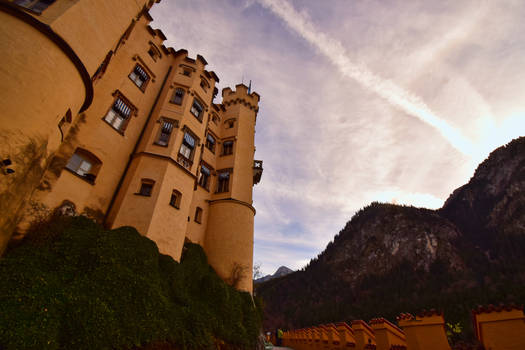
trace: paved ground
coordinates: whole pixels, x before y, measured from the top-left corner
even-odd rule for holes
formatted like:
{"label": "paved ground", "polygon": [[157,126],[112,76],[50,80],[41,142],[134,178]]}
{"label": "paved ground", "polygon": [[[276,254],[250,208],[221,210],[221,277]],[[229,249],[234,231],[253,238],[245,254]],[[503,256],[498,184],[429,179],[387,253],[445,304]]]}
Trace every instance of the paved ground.
{"label": "paved ground", "polygon": [[273,349],[276,350],[293,350],[293,349],[286,347],[275,347],[274,345]]}

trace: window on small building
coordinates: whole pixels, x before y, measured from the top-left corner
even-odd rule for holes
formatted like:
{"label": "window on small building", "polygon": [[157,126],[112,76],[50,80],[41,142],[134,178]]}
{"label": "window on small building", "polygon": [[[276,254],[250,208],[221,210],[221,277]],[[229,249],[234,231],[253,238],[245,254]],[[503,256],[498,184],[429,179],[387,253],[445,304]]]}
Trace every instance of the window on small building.
{"label": "window on small building", "polygon": [[138,194],[137,192],[138,195],[147,196],[151,196],[154,184],[156,182],[150,179],[143,179],[141,180],[141,184]]}
{"label": "window on small building", "polygon": [[18,5],[25,8],[30,10],[33,12],[37,13],[41,13],[49,6],[56,1],[54,0],[14,0],[13,2]]}
{"label": "window on small building", "polygon": [[184,134],[183,140],[180,148],[178,156],[178,160],[179,164],[183,165],[186,169],[190,170],[193,163],[193,159],[196,143],[195,137],[187,130]]}
{"label": "window on small building", "polygon": [[202,208],[198,207],[196,207],[195,215],[194,220],[196,222],[200,224],[202,221],[202,215],[203,211]]}
{"label": "window on small building", "polygon": [[181,192],[177,191],[178,190],[173,190],[171,195],[169,205],[173,206],[174,208],[179,209],[180,207],[181,200],[182,196]]}
{"label": "window on small building", "polygon": [[230,172],[228,171],[221,171],[218,176],[217,189],[216,193],[228,192],[229,190],[229,186]]}
{"label": "window on small building", "polygon": [[170,102],[174,104],[181,105],[182,103],[185,92],[184,89],[180,88],[176,88],[174,93],[170,101]]}
{"label": "window on small building", "polygon": [[215,153],[215,149],[216,141],[214,137],[209,133],[208,133],[206,137],[206,143],[205,145],[207,149],[208,149],[213,153]]}
{"label": "window on small building", "polygon": [[223,144],[223,155],[229,155],[233,154],[233,141],[224,141]]}
{"label": "window on small building", "polygon": [[207,190],[209,190],[210,180],[211,173],[209,168],[204,165],[201,165],[201,166],[198,183],[199,183],[199,185]]}
{"label": "window on small building", "polygon": [[77,148],[75,152],[69,160],[65,168],[74,173],[90,183],[94,184],[94,182],[102,164],[100,160],[90,152],[83,149]]}
{"label": "window on small building", "polygon": [[191,113],[200,121],[202,121],[203,111],[204,109],[201,103],[198,99],[195,98],[193,102],[193,104],[190,110]]}
{"label": "window on small building", "polygon": [[143,91],[144,91],[147,84],[150,79],[149,75],[146,72],[141,66],[137,64],[134,69],[130,74],[129,77],[135,84],[138,87]]}
{"label": "window on small building", "polygon": [[155,140],[155,144],[162,146],[168,146],[169,142],[174,126],[176,126],[176,120],[166,119],[168,118],[162,118],[160,124],[161,122],[161,124],[158,136],[156,142]]}
{"label": "window on small building", "polygon": [[104,120],[108,123],[115,129],[120,132],[123,132],[127,126],[133,110],[131,106],[120,97],[117,97],[112,107],[108,112],[104,118]]}

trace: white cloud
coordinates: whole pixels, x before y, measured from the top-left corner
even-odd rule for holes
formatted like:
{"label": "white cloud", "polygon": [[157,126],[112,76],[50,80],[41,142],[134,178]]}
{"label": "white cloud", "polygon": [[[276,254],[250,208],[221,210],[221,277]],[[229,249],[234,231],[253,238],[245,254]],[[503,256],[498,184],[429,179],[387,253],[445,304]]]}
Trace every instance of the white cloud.
{"label": "white cloud", "polygon": [[467,155],[472,155],[473,147],[470,141],[462,135],[460,131],[454,128],[443,119],[438,116],[417,96],[405,90],[388,79],[384,79],[370,71],[363,65],[352,62],[341,43],[313,27],[304,13],[299,13],[287,2],[283,0],[260,0],[261,3],[285,21],[288,26],[313,45],[345,75],[357,81],[364,87],[374,92],[405,112],[416,117],[435,128],[454,148]]}
{"label": "white cloud", "polygon": [[[261,95],[256,137],[256,158],[264,161],[264,172],[261,183],[254,187],[255,225],[255,261],[262,261],[264,273],[273,273],[281,264],[297,269],[320,252],[356,211],[373,201],[391,202],[435,208],[446,199],[453,189],[467,182],[478,162],[496,147],[525,132],[525,107],[522,94],[525,89],[525,50],[520,33],[525,31],[525,3],[519,1],[481,5],[476,1],[408,2],[402,0],[390,2],[372,0],[363,2],[305,0],[292,2],[297,9],[287,13],[298,28],[309,35],[309,42],[287,28],[281,17],[261,6],[261,0],[211,2],[204,0],[170,0],[153,6],[154,26],[162,29],[174,49],[187,48],[193,57],[198,53],[204,56],[221,79],[220,88],[252,79],[254,90]],[[456,151],[451,143],[464,150],[469,156]],[[283,1],[265,0],[272,3],[289,5]],[[392,103],[404,108],[392,108]],[[313,47],[324,55],[316,54]]]}

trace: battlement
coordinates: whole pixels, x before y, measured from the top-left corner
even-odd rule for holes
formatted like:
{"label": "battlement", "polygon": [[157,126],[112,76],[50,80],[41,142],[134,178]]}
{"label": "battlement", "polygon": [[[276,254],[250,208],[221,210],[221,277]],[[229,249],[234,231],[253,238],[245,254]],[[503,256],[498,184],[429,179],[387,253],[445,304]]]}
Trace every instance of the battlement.
{"label": "battlement", "polygon": [[370,319],[369,324],[374,331],[377,332],[377,330],[382,329],[386,329],[391,332],[395,334],[397,336],[403,338],[405,337],[403,331],[398,327],[389,321],[383,318],[375,318],[371,320]]}
{"label": "battlement", "polygon": [[501,304],[497,306],[491,304],[487,306],[479,306],[472,311],[472,318],[475,335],[478,341],[487,349],[521,349],[525,348],[525,317],[523,311],[523,306],[518,306],[514,304],[505,305]]}
{"label": "battlement", "polygon": [[259,108],[258,103],[260,100],[260,96],[255,92],[248,93],[249,88],[243,84],[238,84],[235,86],[236,90],[233,90],[229,87],[227,87],[222,90],[222,95],[223,99],[222,104],[227,107],[231,105],[242,104],[249,108],[257,113]]}

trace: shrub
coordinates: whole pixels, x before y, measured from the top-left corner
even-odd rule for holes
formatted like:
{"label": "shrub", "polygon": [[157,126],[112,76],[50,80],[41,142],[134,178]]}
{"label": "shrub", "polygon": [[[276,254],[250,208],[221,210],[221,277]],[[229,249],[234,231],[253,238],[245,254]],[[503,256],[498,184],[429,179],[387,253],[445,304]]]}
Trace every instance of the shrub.
{"label": "shrub", "polygon": [[156,244],[129,226],[107,231],[85,217],[52,217],[54,222],[43,225],[46,229],[45,239],[29,239],[7,253],[0,261],[0,311],[0,349],[129,349],[150,344],[170,344],[179,348],[196,349],[214,348],[214,344],[222,341],[238,349],[253,348],[261,326],[261,315],[249,293],[240,292],[223,282],[208,264],[202,247],[187,243],[181,263],[159,253]]}

